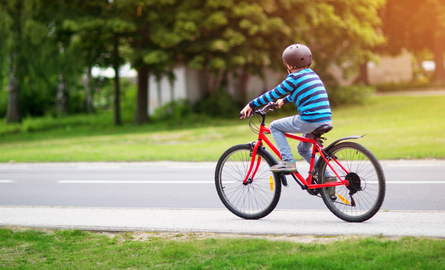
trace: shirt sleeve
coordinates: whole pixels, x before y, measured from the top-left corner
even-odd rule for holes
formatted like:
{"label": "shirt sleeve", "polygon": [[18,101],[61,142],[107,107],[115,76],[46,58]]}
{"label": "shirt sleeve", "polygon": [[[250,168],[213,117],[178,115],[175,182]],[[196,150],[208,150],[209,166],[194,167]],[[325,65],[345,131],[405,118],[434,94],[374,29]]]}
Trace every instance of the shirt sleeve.
{"label": "shirt sleeve", "polygon": [[[262,106],[279,98],[288,94],[295,89],[295,87],[291,81],[289,75],[283,82],[273,89],[258,97],[249,102],[250,107],[253,109],[259,106]],[[284,100],[285,105],[286,104],[290,102],[291,102],[288,95]]]}

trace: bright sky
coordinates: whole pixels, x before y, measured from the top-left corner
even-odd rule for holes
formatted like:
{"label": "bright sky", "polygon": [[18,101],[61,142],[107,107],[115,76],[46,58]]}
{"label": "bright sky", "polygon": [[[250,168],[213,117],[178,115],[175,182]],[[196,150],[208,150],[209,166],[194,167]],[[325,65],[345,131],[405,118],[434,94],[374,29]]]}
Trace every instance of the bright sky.
{"label": "bright sky", "polygon": [[[98,77],[102,76],[104,77],[113,78],[115,77],[115,73],[113,68],[102,69],[97,67],[93,67],[92,70],[92,76],[94,77]],[[119,71],[120,77],[135,77],[138,75],[137,74],[136,70],[132,69],[128,63],[123,66],[121,66]]]}

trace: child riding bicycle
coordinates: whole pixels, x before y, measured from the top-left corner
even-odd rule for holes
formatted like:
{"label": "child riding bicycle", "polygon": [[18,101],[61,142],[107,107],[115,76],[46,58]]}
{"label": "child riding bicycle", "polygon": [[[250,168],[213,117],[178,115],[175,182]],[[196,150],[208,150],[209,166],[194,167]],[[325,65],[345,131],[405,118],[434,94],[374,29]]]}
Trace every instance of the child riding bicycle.
{"label": "child riding bicycle", "polygon": [[[283,160],[278,164],[271,167],[270,171],[284,173],[296,172],[297,168],[289,145],[284,133],[301,133],[308,138],[312,138],[312,132],[320,126],[332,124],[330,104],[326,90],[323,83],[317,74],[313,70],[309,68],[312,62],[312,54],[310,50],[307,46],[300,44],[292,44],[285,49],[282,55],[283,60],[289,74],[284,81],[275,88],[256,98],[251,101],[244,107],[240,113],[242,119],[249,116],[256,107],[264,105],[275,100],[279,108],[283,105],[293,102],[297,107],[299,114],[275,120],[270,125],[270,131]],[[297,148],[299,153],[306,161],[310,163],[312,154],[310,143],[306,143],[300,142]],[[315,165],[319,157],[315,156]]]}

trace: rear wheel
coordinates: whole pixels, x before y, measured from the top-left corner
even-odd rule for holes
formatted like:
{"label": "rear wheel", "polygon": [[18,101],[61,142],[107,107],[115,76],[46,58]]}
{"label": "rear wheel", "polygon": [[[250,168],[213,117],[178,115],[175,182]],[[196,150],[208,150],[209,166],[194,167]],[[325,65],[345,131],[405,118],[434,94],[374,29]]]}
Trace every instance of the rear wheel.
{"label": "rear wheel", "polygon": [[[384,172],[377,158],[365,147],[356,143],[350,142],[343,142],[334,146],[328,151],[328,155],[333,158],[330,163],[341,178],[350,181],[348,186],[341,185],[333,187],[321,188],[320,193],[324,201],[329,210],[341,219],[350,222],[361,222],[369,219],[377,213],[383,203],[386,189]],[[330,176],[336,176],[327,165],[324,161],[320,164],[319,171],[320,178],[320,183],[333,182],[333,177],[326,177],[326,169],[330,174]],[[334,157],[345,168],[343,169],[334,161]]]}
{"label": "rear wheel", "polygon": [[223,203],[231,212],[240,217],[247,219],[258,219],[267,216],[276,206],[279,200],[281,192],[281,184],[279,175],[269,171],[270,167],[276,163],[260,149],[258,149],[255,165],[250,175],[252,175],[258,161],[261,160],[258,169],[253,179],[249,179],[248,183],[243,183],[249,169],[251,161],[251,144],[235,145],[230,148],[222,155],[217,164],[215,175],[215,182],[217,191],[220,198]]}

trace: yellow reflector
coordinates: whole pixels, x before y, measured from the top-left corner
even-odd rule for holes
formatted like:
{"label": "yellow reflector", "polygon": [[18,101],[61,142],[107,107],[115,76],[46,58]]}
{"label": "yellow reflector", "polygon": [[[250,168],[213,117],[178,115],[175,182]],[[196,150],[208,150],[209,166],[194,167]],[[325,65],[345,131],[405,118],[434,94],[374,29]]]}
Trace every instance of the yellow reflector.
{"label": "yellow reflector", "polygon": [[270,188],[272,192],[274,187],[273,181],[273,177],[271,176],[270,176]]}
{"label": "yellow reflector", "polygon": [[339,194],[337,196],[345,203],[349,205],[350,205],[350,202],[343,197]]}

